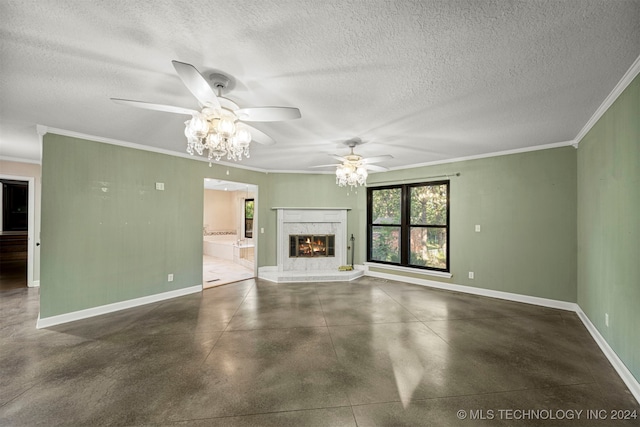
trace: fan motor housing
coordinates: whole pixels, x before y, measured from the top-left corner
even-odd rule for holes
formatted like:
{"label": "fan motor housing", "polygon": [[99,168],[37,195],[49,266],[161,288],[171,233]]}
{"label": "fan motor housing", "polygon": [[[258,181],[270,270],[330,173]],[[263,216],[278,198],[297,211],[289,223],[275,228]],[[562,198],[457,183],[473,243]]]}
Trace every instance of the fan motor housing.
{"label": "fan motor housing", "polygon": [[230,85],[232,85],[232,79],[228,76],[222,73],[214,72],[209,75],[209,79],[211,83],[213,88],[227,91],[231,89]]}

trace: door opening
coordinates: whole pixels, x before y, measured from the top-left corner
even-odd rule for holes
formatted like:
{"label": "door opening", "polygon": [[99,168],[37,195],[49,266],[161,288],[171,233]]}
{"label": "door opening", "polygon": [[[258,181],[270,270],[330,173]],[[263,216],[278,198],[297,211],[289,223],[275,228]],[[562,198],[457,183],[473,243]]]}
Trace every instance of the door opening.
{"label": "door opening", "polygon": [[209,288],[243,280],[251,279],[257,276],[257,235],[254,230],[257,223],[257,212],[258,190],[257,185],[212,179],[204,179],[203,244],[203,288]]}
{"label": "door opening", "polygon": [[22,288],[33,285],[33,259],[34,247],[33,243],[34,213],[34,178],[1,175],[0,181],[0,290]]}

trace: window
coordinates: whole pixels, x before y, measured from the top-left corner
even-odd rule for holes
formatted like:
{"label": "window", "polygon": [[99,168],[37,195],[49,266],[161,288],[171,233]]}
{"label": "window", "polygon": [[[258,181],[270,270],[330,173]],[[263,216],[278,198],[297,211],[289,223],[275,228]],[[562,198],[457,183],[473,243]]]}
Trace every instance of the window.
{"label": "window", "polygon": [[367,194],[367,223],[368,228],[367,245],[367,261],[449,272],[449,181],[434,182],[369,188]]}
{"label": "window", "polygon": [[246,199],[244,203],[244,222],[245,238],[252,238],[253,230],[254,208],[254,199]]}

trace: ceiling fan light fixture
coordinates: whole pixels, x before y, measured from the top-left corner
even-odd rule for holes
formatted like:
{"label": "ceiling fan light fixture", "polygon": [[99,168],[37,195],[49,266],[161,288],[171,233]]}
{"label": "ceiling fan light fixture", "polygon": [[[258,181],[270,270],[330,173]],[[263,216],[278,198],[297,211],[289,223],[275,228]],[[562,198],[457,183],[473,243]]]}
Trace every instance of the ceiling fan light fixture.
{"label": "ceiling fan light fixture", "polygon": [[192,118],[185,122],[185,135],[187,139],[187,153],[191,155],[203,155],[204,151],[208,150],[207,157],[211,165],[212,158],[218,161],[226,155],[227,159],[237,161],[242,160],[243,156],[249,159],[249,151],[252,135],[246,127],[236,124],[236,119],[233,113],[225,113],[210,107],[204,107],[201,112],[194,114]]}
{"label": "ceiling fan light fixture", "polygon": [[206,143],[208,150],[212,150],[218,147],[220,143],[220,138],[218,134],[216,133],[210,133],[206,138]]}
{"label": "ceiling fan light fixture", "polygon": [[202,143],[200,139],[190,139],[192,140],[188,140],[188,144],[190,143],[192,147],[192,148],[198,155],[202,155],[204,151],[205,146]]}
{"label": "ceiling fan light fixture", "polygon": [[[254,132],[258,143],[269,145],[276,143],[268,135],[239,121],[277,121],[301,118],[299,109],[290,107],[246,107],[241,109],[231,100],[222,97],[222,90],[233,87],[234,81],[224,74],[214,73],[210,75],[213,88],[193,65],[174,60],[172,63],[178,75],[186,87],[198,100],[201,106],[199,111],[185,108],[117,98],[111,98],[114,102],[139,108],[182,114],[191,115],[191,119],[185,122],[184,134],[187,139],[186,153],[203,155],[204,150],[208,150],[209,167],[213,158],[219,160],[225,155],[230,159],[238,161],[249,157],[249,147],[253,139],[250,129]],[[214,89],[218,91],[217,96]]]}
{"label": "ceiling fan light fixture", "polygon": [[339,187],[343,187],[350,186],[352,191],[358,186],[366,186],[366,181],[368,177],[369,170],[380,171],[385,171],[389,169],[372,164],[394,157],[390,155],[375,156],[365,159],[361,155],[354,153],[354,147],[363,142],[358,137],[344,142],[350,148],[350,152],[347,156],[329,155],[334,159],[338,160],[342,163],[335,164],[312,166],[312,168],[330,167],[335,167],[336,183]]}
{"label": "ceiling fan light fixture", "polygon": [[235,123],[233,119],[229,117],[221,117],[217,124],[216,129],[217,133],[225,137],[231,137],[235,134],[236,128]]}
{"label": "ceiling fan light fixture", "polygon": [[189,139],[188,137],[187,144],[187,148],[186,150],[188,154],[193,155],[194,155],[195,151],[194,150],[195,140],[193,139]]}
{"label": "ceiling fan light fixture", "polygon": [[235,135],[235,140],[238,145],[244,148],[249,146],[249,145],[251,141],[251,133],[245,128],[238,128]]}
{"label": "ceiling fan light fixture", "polygon": [[353,190],[356,186],[365,186],[368,175],[366,168],[355,162],[347,160],[342,164],[337,166],[336,173],[336,184],[340,187],[344,187],[348,186]]}
{"label": "ceiling fan light fixture", "polygon": [[192,118],[188,123],[189,130],[191,135],[197,138],[204,138],[209,132],[209,124],[207,118],[204,114],[200,113],[198,114],[194,114]]}
{"label": "ceiling fan light fixture", "polygon": [[212,107],[205,106],[201,111],[202,114],[206,116],[209,121],[213,120],[213,119],[221,117],[221,113],[220,110]]}

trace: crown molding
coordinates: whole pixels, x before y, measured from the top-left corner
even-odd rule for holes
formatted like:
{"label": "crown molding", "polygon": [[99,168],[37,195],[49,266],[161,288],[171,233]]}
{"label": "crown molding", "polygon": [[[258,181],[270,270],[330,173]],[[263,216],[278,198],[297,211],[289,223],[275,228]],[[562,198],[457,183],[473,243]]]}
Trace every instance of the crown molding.
{"label": "crown molding", "polygon": [[575,138],[575,148],[578,148],[579,144],[584,137],[617,99],[640,72],[640,55],[634,62],[614,88],[612,91],[605,99],[585,125],[580,131]]}
{"label": "crown molding", "polygon": [[[577,149],[577,144],[574,139],[569,141],[565,141],[543,145],[533,146],[515,149],[469,156],[446,159],[438,161],[429,162],[393,167],[386,171],[370,171],[368,175],[372,175],[392,171],[410,169],[445,164],[455,163],[463,161],[494,157],[536,151],[551,149],[569,146],[573,146]],[[284,170],[268,170],[267,173],[300,174],[324,174],[333,175],[335,171],[306,171]]]}
{"label": "crown molding", "polygon": [[569,141],[566,141],[542,145],[533,146],[515,149],[469,156],[447,159],[438,161],[428,162],[410,165],[389,168],[390,171],[402,170],[437,165],[454,163],[471,160],[495,157],[516,154],[528,152],[544,150],[570,146],[574,146],[575,142],[573,139]]}
{"label": "crown molding", "polygon": [[[192,156],[186,153],[181,153],[165,149],[115,139],[102,137],[63,129],[55,128],[42,125],[37,125],[37,131],[41,138],[46,134],[49,133],[76,138],[114,145],[145,151],[151,152],[198,161],[209,163],[207,158]],[[264,169],[233,163],[221,161],[211,161],[212,164],[264,173],[270,172]]]}
{"label": "crown molding", "polygon": [[323,175],[335,175],[335,170],[331,171],[319,171],[299,170],[267,170],[266,173],[271,173],[271,174],[275,173],[290,174],[302,174]]}
{"label": "crown molding", "polygon": [[37,160],[30,159],[24,158],[20,158],[4,156],[0,156],[0,161],[14,162],[19,163],[24,163],[41,165],[41,161]]}

